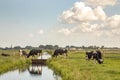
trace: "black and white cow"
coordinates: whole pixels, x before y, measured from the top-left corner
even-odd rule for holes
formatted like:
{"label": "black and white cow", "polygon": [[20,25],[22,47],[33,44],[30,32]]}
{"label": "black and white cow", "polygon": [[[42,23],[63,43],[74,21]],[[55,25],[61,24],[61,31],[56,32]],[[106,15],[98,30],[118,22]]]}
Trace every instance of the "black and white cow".
{"label": "black and white cow", "polygon": [[102,64],[103,63],[102,54],[100,50],[95,50],[97,51],[87,51],[86,54],[86,59],[88,60],[92,60],[90,59],[95,60],[100,64]]}
{"label": "black and white cow", "polygon": [[87,51],[86,54],[86,60],[88,60],[92,59],[93,55],[93,51]]}
{"label": "black and white cow", "polygon": [[24,56],[27,57],[27,55],[26,51],[20,49],[19,52],[20,56]]}
{"label": "black and white cow", "polygon": [[31,56],[35,57],[33,56],[38,55],[39,55],[39,57],[42,52],[42,50],[38,49],[33,49],[28,53],[27,58],[29,58]]}
{"label": "black and white cow", "polygon": [[4,53],[0,54],[3,56],[10,56],[10,54]]}
{"label": "black and white cow", "polygon": [[51,56],[56,57],[59,55],[66,55],[67,57],[67,51],[68,53],[67,49],[56,49],[53,54],[53,55]]}

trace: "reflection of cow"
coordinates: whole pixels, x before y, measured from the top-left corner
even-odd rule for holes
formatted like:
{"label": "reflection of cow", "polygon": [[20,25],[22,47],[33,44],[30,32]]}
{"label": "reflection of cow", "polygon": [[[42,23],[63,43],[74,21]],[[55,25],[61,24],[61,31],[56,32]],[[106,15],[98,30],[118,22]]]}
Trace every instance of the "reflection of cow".
{"label": "reflection of cow", "polygon": [[42,52],[42,50],[38,49],[33,49],[28,53],[27,58],[29,58],[31,56],[35,57],[33,56],[37,55],[40,55]]}
{"label": "reflection of cow", "polygon": [[65,49],[56,49],[53,54],[53,55],[51,56],[56,57],[59,55],[64,55],[64,53],[67,57],[67,50]]}
{"label": "reflection of cow", "polygon": [[101,51],[97,50],[98,51],[90,51],[86,52],[86,59],[88,60],[93,59],[91,60],[96,60],[99,64],[103,63],[102,55]]}
{"label": "reflection of cow", "polygon": [[27,55],[26,51],[20,49],[19,51],[20,55],[20,56],[24,56],[27,57]]}
{"label": "reflection of cow", "polygon": [[36,65],[29,67],[28,70],[30,74],[37,74],[41,75],[42,73],[42,66],[36,66],[38,65],[34,66]]}

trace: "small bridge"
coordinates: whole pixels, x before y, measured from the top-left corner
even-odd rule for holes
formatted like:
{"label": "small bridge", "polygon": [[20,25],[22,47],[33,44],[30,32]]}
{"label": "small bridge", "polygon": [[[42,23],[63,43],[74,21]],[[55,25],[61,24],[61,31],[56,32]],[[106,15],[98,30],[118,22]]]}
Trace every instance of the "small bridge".
{"label": "small bridge", "polygon": [[40,65],[38,64],[42,65],[46,65],[47,59],[32,59],[32,64],[35,64]]}

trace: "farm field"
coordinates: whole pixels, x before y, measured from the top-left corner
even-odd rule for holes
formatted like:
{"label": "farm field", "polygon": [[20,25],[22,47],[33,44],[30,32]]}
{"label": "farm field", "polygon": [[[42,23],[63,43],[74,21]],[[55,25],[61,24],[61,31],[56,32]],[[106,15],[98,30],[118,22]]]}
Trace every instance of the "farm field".
{"label": "farm field", "polygon": [[[53,58],[49,59],[47,63],[49,67],[53,69],[57,74],[61,75],[62,79],[63,80],[120,80],[120,75],[119,77],[120,71],[120,50],[104,50],[103,52],[104,62],[103,64],[99,64],[94,62],[93,60],[87,61],[85,59],[85,51],[68,51],[68,56],[66,57],[61,55],[56,58]],[[29,66],[30,62],[30,59],[25,58],[24,56],[22,57],[19,56],[19,54],[18,50],[0,50],[0,75],[1,74],[11,70],[17,69],[22,67],[23,68]],[[11,55],[6,57],[1,55],[2,53],[6,53]],[[54,51],[47,50],[47,53],[48,52],[52,54],[53,52]],[[27,52],[28,52],[28,50],[24,50]],[[45,49],[44,53],[46,51],[46,50]]]}
{"label": "farm field", "polygon": [[86,61],[85,58],[85,53],[84,51],[80,52],[82,51],[69,51],[68,55],[67,57],[59,56],[60,57],[50,59],[48,62],[49,67],[56,71],[57,73],[61,75],[63,80],[120,80],[120,56],[119,52],[120,52],[119,50],[105,50],[103,55],[104,57],[104,63],[102,64],[95,63],[92,59],[91,61]]}
{"label": "farm field", "polygon": [[[7,71],[16,69],[22,67],[22,69],[25,65],[26,66],[30,64],[30,60],[24,57],[20,57],[19,54],[18,50],[0,50],[0,75],[2,73],[8,72]],[[2,56],[1,54],[4,53],[11,55],[9,56]],[[27,49],[26,51],[28,51]]]}

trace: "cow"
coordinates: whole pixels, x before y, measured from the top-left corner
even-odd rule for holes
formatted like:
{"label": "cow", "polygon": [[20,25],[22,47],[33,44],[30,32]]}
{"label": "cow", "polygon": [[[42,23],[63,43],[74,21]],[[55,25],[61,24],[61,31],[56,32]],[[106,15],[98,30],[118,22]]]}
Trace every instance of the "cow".
{"label": "cow", "polygon": [[88,60],[92,59],[93,53],[93,51],[87,51],[86,54],[86,60]]}
{"label": "cow", "polygon": [[97,53],[96,57],[96,61],[97,60],[99,64],[103,63],[103,61],[102,54],[100,50],[97,50],[96,53]]}
{"label": "cow", "polygon": [[33,56],[38,55],[39,55],[39,57],[42,52],[42,50],[38,49],[33,49],[28,53],[27,58],[29,58],[31,56],[35,57]]}
{"label": "cow", "polygon": [[59,55],[66,55],[67,57],[67,51],[68,53],[67,49],[56,49],[53,54],[53,55],[51,56],[56,57]]}
{"label": "cow", "polygon": [[91,60],[91,59],[96,61],[100,64],[102,64],[103,63],[102,54],[100,50],[95,50],[97,51],[90,51],[86,52],[86,58],[87,60]]}
{"label": "cow", "polygon": [[3,53],[0,55],[5,56],[10,56],[10,54]]}
{"label": "cow", "polygon": [[27,55],[26,51],[20,49],[19,52],[20,56],[24,56],[27,57]]}

